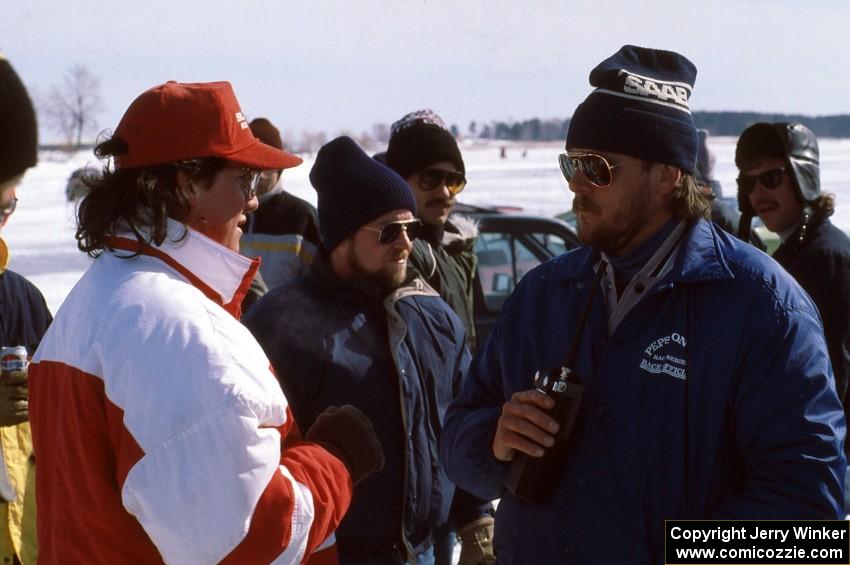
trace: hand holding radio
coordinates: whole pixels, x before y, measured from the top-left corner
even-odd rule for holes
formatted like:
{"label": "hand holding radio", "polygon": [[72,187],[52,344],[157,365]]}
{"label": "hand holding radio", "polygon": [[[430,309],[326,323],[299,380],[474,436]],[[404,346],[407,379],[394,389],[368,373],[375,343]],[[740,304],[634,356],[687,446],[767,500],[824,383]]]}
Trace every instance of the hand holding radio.
{"label": "hand holding radio", "polygon": [[510,400],[503,405],[491,448],[496,459],[502,461],[511,461],[518,451],[534,457],[542,457],[545,449],[554,445],[554,434],[558,431],[559,425],[548,413],[555,405],[555,401],[549,396],[536,389],[513,393]]}

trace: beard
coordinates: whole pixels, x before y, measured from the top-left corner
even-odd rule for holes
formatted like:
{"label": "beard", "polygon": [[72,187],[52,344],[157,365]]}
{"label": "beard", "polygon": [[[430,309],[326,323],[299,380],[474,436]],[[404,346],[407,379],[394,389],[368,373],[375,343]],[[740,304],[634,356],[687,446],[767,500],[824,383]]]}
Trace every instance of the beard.
{"label": "beard", "polygon": [[[402,267],[395,263],[385,263],[382,268],[377,271],[369,270],[360,259],[353,246],[348,248],[347,259],[349,266],[353,272],[357,274],[358,279],[369,282],[384,290],[394,290],[400,286],[405,282],[407,274],[407,263]],[[397,254],[393,254],[392,259],[407,258],[407,252],[400,250]]]}
{"label": "beard", "polygon": [[[650,215],[650,200],[648,196],[649,179],[644,178],[636,191],[623,194],[619,201],[615,202],[616,208],[608,210],[608,214],[603,217],[604,209],[585,194],[575,195],[572,207],[577,219],[578,237],[583,244],[597,248],[611,256],[618,256],[632,241],[635,236],[643,227]],[[586,223],[582,221],[582,212],[591,217]]]}

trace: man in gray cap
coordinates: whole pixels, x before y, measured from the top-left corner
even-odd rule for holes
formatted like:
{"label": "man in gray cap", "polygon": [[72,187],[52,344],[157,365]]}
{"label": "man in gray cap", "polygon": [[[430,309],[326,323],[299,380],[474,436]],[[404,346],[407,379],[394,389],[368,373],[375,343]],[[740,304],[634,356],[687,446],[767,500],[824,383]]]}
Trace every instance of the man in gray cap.
{"label": "man in gray cap", "polygon": [[738,179],[738,200],[742,215],[740,233],[746,237],[753,216],[757,214],[769,231],[779,235],[782,242],[773,256],[797,281],[815,302],[821,316],[839,397],[845,402],[850,370],[850,238],[830,222],[829,218],[834,212],[834,195],[820,191],[819,154],[817,139],[810,129],[800,123],[758,123],[744,130],[737,144],[735,159],[740,172]]}
{"label": "man in gray cap", "polygon": [[500,496],[494,542],[499,563],[663,563],[666,519],[838,519],[842,514],[845,425],[814,303],[776,263],[707,220],[709,206],[693,177],[699,138],[688,106],[697,68],[679,53],[626,45],[590,72],[593,90],[572,116],[560,165],[569,184],[584,246],[545,263],[526,274],[504,306],[488,341],[473,362],[459,398],[449,407],[441,444],[442,459],[450,478],[459,486],[483,498]]}

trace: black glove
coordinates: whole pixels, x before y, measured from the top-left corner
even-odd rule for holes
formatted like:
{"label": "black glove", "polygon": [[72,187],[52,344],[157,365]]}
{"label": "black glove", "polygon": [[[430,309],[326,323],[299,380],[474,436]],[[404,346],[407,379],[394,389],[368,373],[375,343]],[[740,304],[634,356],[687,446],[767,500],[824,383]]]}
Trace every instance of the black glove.
{"label": "black glove", "polygon": [[319,444],[343,462],[348,470],[355,485],[373,473],[383,468],[384,464],[383,451],[370,420],[357,408],[351,405],[344,405],[340,407],[331,406],[321,413],[307,432],[305,440]]}
{"label": "black glove", "polygon": [[14,371],[12,372],[3,372],[0,378],[0,426],[10,426],[22,423],[28,420],[28,404],[27,371]]}

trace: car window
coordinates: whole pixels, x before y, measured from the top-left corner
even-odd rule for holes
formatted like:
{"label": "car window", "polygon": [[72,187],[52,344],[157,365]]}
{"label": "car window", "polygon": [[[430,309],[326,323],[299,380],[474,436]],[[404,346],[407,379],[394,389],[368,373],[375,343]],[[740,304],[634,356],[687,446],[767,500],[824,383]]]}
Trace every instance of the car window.
{"label": "car window", "polygon": [[485,307],[491,311],[498,311],[507,297],[514,289],[516,285],[526,273],[541,262],[523,241],[511,234],[497,232],[481,233],[476,242],[475,251],[478,258],[478,275],[483,295]]}
{"label": "car window", "polygon": [[533,233],[529,234],[538,241],[551,252],[553,256],[557,256],[563,253],[567,250],[567,244],[565,240],[558,235],[551,233]]}

